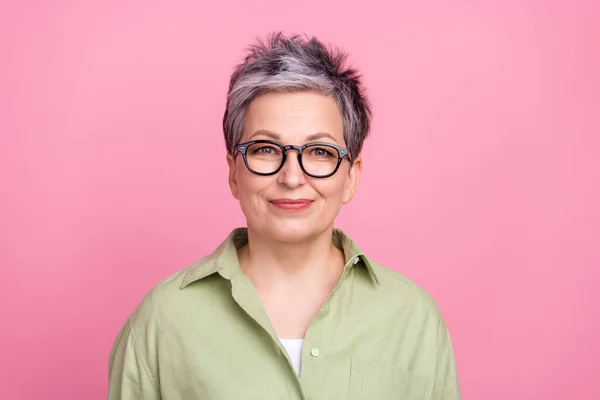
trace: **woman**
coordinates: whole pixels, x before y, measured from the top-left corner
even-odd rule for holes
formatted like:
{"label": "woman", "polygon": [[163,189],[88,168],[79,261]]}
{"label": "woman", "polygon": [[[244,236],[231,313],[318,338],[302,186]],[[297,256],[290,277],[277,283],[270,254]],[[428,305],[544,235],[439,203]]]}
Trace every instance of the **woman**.
{"label": "woman", "polygon": [[214,252],[157,285],[143,300],[120,331],[110,356],[109,399],[379,399],[437,399],[452,400],[460,398],[451,343],[446,327],[434,302],[423,290],[394,271],[380,266],[365,255],[349,237],[332,226],[341,206],[349,202],[357,190],[362,167],[360,152],[370,124],[370,108],[363,92],[357,71],[345,66],[345,55],[327,48],[317,40],[277,34],[251,47],[249,55],[232,75],[223,123],[229,170],[229,185],[247,220],[247,228],[234,230]]}

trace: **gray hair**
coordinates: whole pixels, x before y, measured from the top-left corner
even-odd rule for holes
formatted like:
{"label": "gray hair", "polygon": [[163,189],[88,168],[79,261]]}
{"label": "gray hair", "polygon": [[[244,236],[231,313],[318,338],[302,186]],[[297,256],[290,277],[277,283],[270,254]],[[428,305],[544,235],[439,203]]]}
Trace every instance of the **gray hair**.
{"label": "gray hair", "polygon": [[359,155],[364,141],[370,131],[371,107],[362,87],[361,76],[357,70],[346,65],[348,55],[338,49],[328,48],[315,37],[310,38],[294,35],[286,37],[279,31],[268,36],[266,42],[259,39],[248,48],[248,53],[243,62],[236,66],[231,77],[223,123],[223,129],[228,153],[232,154],[243,133],[245,113],[252,100],[259,95],[269,92],[286,92],[316,90],[335,99],[342,114],[344,129],[344,139],[353,159]]}

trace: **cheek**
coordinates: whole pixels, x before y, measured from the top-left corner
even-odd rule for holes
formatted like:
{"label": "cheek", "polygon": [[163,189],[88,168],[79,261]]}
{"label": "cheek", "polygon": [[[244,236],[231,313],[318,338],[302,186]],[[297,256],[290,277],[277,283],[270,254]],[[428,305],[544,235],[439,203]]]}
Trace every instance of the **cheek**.
{"label": "cheek", "polygon": [[342,176],[335,176],[325,180],[319,181],[314,182],[313,186],[317,192],[319,192],[324,199],[331,202],[336,203],[341,202],[344,195],[347,180],[345,176],[341,175]]}
{"label": "cheek", "polygon": [[270,177],[261,177],[253,174],[246,170],[238,171],[237,179],[238,185],[238,194],[241,202],[246,203],[245,206],[251,205],[253,208],[262,197],[262,195],[270,183]]}

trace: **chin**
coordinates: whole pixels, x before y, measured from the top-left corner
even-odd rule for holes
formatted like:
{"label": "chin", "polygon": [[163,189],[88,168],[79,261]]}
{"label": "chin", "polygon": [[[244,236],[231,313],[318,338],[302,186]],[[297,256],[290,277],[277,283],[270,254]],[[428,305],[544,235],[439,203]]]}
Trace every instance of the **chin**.
{"label": "chin", "polygon": [[322,233],[327,230],[327,226],[323,226],[320,224],[317,226],[309,221],[301,221],[297,220],[293,221],[289,220],[285,221],[277,220],[269,221],[260,228],[260,234],[275,240],[287,243],[295,243],[305,241]]}

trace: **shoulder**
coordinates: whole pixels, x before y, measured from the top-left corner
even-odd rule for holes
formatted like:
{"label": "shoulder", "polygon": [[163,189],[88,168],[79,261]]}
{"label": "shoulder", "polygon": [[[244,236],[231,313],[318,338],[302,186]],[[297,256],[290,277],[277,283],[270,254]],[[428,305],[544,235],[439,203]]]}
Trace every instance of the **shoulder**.
{"label": "shoulder", "polygon": [[401,307],[404,309],[408,308],[414,312],[414,310],[426,316],[441,320],[441,314],[438,305],[432,296],[421,286],[402,274],[390,268],[381,265],[370,260],[372,269],[378,278],[380,286],[379,287],[382,300],[393,306]]}
{"label": "shoulder", "polygon": [[387,315],[392,316],[394,320],[391,324],[403,332],[421,340],[436,344],[439,349],[448,341],[448,329],[440,308],[432,296],[421,286],[402,274],[391,269],[375,263],[370,264],[377,275],[380,285],[377,291],[377,306],[387,310]]}
{"label": "shoulder", "polygon": [[[148,290],[130,316],[131,323],[140,329],[145,329],[150,325],[161,325],[174,318],[180,317],[190,309],[189,305],[193,302],[197,311],[201,311],[202,304],[210,305],[215,302],[214,294],[222,289],[222,286],[227,284],[226,280],[222,279],[216,271],[212,271],[209,256],[206,256],[194,263],[174,273],[156,284]],[[206,276],[188,287],[190,275],[200,273]]]}

